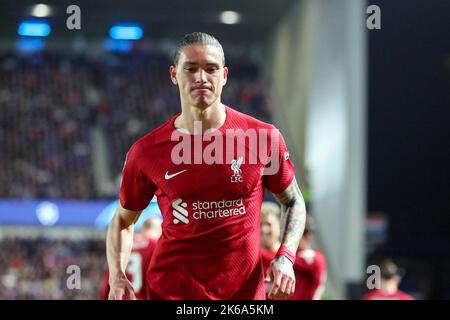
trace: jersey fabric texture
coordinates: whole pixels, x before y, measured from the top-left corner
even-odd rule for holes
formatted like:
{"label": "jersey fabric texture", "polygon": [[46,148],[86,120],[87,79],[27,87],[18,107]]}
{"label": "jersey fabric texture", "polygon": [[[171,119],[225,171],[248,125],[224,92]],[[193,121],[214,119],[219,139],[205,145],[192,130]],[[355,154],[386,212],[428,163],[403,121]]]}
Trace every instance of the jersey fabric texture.
{"label": "jersey fabric texture", "polygon": [[[192,135],[176,129],[174,123],[178,115],[134,143],[128,152],[123,171],[120,192],[120,203],[126,210],[139,211],[145,209],[155,194],[163,216],[162,235],[158,241],[147,273],[148,292],[151,299],[265,299],[264,276],[260,245],[260,210],[265,188],[274,193],[283,192],[294,179],[294,168],[282,136],[275,127],[239,112],[227,106],[225,123],[207,138],[205,134]],[[269,175],[263,173],[263,169],[273,167],[272,163],[277,163],[276,170]],[[211,158],[216,160],[211,164]],[[246,137],[242,138],[242,131]]]}

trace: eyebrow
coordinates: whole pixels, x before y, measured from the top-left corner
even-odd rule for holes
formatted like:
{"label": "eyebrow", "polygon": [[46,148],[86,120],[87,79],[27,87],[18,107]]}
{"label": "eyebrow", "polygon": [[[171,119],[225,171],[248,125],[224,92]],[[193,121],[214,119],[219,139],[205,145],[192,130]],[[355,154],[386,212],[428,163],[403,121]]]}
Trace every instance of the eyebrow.
{"label": "eyebrow", "polygon": [[[184,65],[199,65],[199,63],[192,61],[187,61],[182,64]],[[213,62],[209,62],[205,64],[208,66],[219,66],[220,68],[220,64],[218,63]]]}

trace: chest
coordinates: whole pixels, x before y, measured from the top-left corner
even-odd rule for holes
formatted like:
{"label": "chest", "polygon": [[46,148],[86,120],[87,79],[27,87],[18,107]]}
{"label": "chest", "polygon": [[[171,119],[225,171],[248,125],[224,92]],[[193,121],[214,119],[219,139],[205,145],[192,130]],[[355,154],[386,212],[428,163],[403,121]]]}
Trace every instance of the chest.
{"label": "chest", "polygon": [[172,198],[182,197],[187,198],[193,196],[212,199],[225,195],[229,198],[239,198],[249,196],[262,182],[264,162],[259,159],[257,150],[247,143],[243,143],[236,139],[230,139],[226,138],[222,141],[216,138],[209,142],[196,140],[196,138],[191,138],[187,140],[173,141],[167,143],[160,150],[160,154],[155,155],[148,161],[155,161],[155,165],[150,173],[150,177],[157,187],[157,193],[164,194]]}
{"label": "chest", "polygon": [[219,197],[225,195],[229,198],[237,198],[249,196],[260,182],[262,176],[260,170],[262,166],[258,164],[253,164],[237,163],[237,161],[232,161],[232,163],[194,164],[181,164],[177,165],[169,162],[164,162],[164,165],[160,165],[154,170],[152,179],[157,186],[158,191],[165,194],[171,198],[179,197],[186,198],[196,195],[206,199]]}

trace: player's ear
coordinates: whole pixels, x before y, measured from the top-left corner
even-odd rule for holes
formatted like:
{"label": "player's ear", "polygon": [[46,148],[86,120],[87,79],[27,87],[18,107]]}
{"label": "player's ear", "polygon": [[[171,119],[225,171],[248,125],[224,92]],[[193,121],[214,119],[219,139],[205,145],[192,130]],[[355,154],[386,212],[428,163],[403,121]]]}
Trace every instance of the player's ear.
{"label": "player's ear", "polygon": [[169,69],[169,72],[171,80],[174,85],[178,85],[178,83],[176,77],[176,69],[175,65],[171,65]]}
{"label": "player's ear", "polygon": [[224,87],[227,82],[228,72],[228,68],[226,67],[224,67],[223,70],[224,73],[223,74],[224,78],[223,85]]}

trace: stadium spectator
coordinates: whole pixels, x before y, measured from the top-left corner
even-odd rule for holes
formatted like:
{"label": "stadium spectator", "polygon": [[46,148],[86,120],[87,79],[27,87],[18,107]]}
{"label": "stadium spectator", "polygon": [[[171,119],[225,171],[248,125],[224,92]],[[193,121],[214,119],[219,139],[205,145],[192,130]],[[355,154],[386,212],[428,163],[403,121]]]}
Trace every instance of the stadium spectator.
{"label": "stadium spectator", "polygon": [[[102,272],[105,268],[106,260],[101,258],[105,249],[104,241],[97,239],[51,239],[43,237],[31,238],[10,237],[0,240],[0,299],[20,299],[49,300],[96,299],[100,288],[102,277]],[[80,267],[81,273],[81,289],[71,289],[67,287],[68,274],[65,272],[70,265],[76,265]]]}

